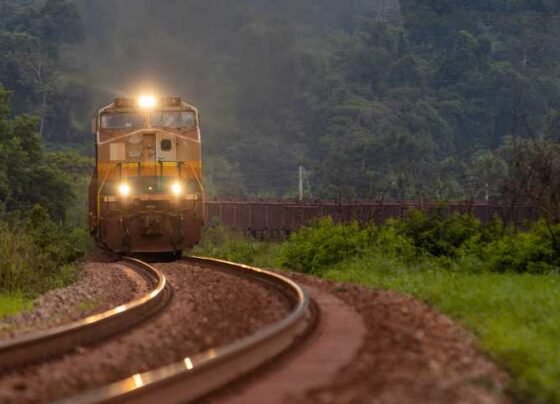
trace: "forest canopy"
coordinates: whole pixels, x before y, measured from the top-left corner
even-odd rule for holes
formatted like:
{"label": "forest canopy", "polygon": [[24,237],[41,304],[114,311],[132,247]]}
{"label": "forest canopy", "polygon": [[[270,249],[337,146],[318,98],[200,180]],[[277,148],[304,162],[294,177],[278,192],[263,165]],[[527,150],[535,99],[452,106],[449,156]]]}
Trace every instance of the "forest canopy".
{"label": "forest canopy", "polygon": [[554,1],[364,0],[287,0],[282,2],[194,0],[184,1],[126,0],[3,0],[0,4],[0,81],[13,94],[13,114],[30,113],[38,117],[38,132],[50,147],[73,147],[92,152],[89,117],[116,95],[136,95],[141,89],[152,88],[166,95],[178,95],[201,108],[207,187],[211,196],[293,196],[297,188],[298,165],[306,167],[306,196],[330,198],[376,198],[491,199],[500,196],[500,177],[507,168],[502,152],[513,139],[542,139],[556,143],[560,134],[560,79],[557,72],[560,59],[560,6]]}

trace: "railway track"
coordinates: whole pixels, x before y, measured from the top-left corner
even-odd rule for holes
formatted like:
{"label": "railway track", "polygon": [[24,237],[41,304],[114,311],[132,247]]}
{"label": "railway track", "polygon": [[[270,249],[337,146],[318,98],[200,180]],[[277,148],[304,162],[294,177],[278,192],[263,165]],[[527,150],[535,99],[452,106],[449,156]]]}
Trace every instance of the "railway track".
{"label": "railway track", "polygon": [[142,297],[104,312],[90,316],[81,320],[46,330],[28,334],[5,342],[0,342],[0,372],[31,364],[72,351],[79,346],[85,346],[102,340],[127,329],[134,325],[146,320],[165,307],[172,295],[171,289],[164,275],[152,266],[133,258],[123,258],[123,262],[143,277],[151,286],[151,290]]}
{"label": "railway track", "polygon": [[[131,375],[111,384],[85,391],[60,400],[65,403],[124,402],[146,403],[150,402],[169,403],[192,401],[218,389],[280,356],[302,341],[311,332],[316,320],[310,301],[304,289],[286,277],[264,270],[214,259],[190,257],[177,262],[186,267],[199,267],[228,274],[261,285],[279,295],[289,306],[288,314],[278,321],[268,325],[254,333],[236,340],[230,344],[217,346],[181,359],[173,363],[141,373]],[[160,271],[147,263],[131,258],[123,258],[124,262],[151,282],[154,287],[152,291],[135,301],[73,323],[0,344],[0,370],[11,370],[72,351],[77,347],[97,342],[141,322],[165,307],[172,293],[172,287]]]}
{"label": "railway track", "polygon": [[217,347],[182,359],[174,363],[142,373],[136,374],[112,384],[59,401],[63,403],[121,403],[125,402],[144,403],[172,403],[193,401],[245,375],[282,354],[299,342],[311,331],[314,321],[310,301],[304,289],[286,277],[270,272],[247,266],[214,259],[192,257],[181,260],[186,263],[202,266],[263,283],[284,295],[291,305],[290,313],[283,319],[262,329],[256,333],[225,346]]}

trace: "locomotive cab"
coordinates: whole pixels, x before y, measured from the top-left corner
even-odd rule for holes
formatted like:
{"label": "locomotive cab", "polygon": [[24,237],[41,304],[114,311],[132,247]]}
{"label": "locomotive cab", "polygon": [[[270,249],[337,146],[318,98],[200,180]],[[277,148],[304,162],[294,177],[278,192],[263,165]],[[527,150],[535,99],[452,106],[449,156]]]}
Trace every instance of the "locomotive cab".
{"label": "locomotive cab", "polygon": [[179,252],[196,244],[200,239],[204,216],[204,192],[201,180],[201,142],[198,110],[176,97],[157,99],[153,97],[142,97],[137,100],[120,98],[99,111],[94,123],[96,139],[96,167],[90,183],[89,194],[89,213],[90,229],[95,238],[102,246],[119,253]]}

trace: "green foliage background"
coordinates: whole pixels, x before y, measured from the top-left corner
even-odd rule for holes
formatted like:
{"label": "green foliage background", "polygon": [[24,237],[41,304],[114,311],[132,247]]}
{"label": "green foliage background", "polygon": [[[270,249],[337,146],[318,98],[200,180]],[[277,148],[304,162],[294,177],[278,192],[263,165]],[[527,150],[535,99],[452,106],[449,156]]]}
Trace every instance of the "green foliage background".
{"label": "green foliage background", "polygon": [[80,54],[87,62],[95,103],[99,104],[118,94],[136,94],[140,88],[153,86],[167,93],[178,93],[201,107],[205,142],[206,174],[213,196],[283,196],[295,194],[298,164],[309,170],[312,195],[331,198],[470,198],[498,197],[500,177],[507,171],[500,151],[509,137],[558,139],[560,91],[557,64],[560,57],[560,17],[557,2],[500,0],[470,1],[367,0],[337,1],[288,0],[280,2],[239,1],[233,2],[200,1],[160,2],[149,0],[84,0],[77,2],[84,21],[86,41]]}
{"label": "green foliage background", "polygon": [[[390,259],[412,267],[435,265],[440,268],[458,272],[481,273],[487,272],[510,273],[557,274],[560,269],[560,252],[555,248],[552,236],[546,223],[540,222],[529,225],[529,230],[521,231],[503,227],[498,221],[489,226],[482,226],[478,220],[466,214],[444,214],[443,210],[428,214],[415,210],[403,219],[393,219],[378,227],[372,225],[363,227],[356,223],[336,224],[329,218],[321,219],[291,235],[279,251],[279,263],[285,267],[308,273],[318,274],[340,263],[362,256],[382,256],[383,260]],[[560,234],[560,224],[552,227],[554,235]],[[213,244],[224,245],[219,242]]]}
{"label": "green foliage background", "polygon": [[83,64],[76,60],[76,47],[84,38],[83,22],[74,3],[63,0],[32,1],[2,0],[0,4],[0,294],[5,301],[14,303],[13,307],[25,305],[26,299],[49,289],[63,286],[74,280],[77,274],[74,262],[84,254],[90,242],[85,226],[86,212],[86,185],[94,160],[67,147],[83,151],[92,150],[91,138],[84,136],[89,125],[90,101],[90,89],[84,85]]}
{"label": "green foliage background", "polygon": [[164,94],[178,94],[201,108],[207,185],[210,196],[293,196],[297,189],[297,167],[304,164],[310,177],[306,195],[328,198],[467,199],[498,198],[501,178],[507,173],[508,138],[544,138],[557,142],[560,128],[560,81],[558,74],[560,19],[558,4],[550,1],[489,0],[482,1],[354,0],[343,2],[333,0],[287,0],[280,2],[241,0],[237,2],[128,0],[3,0],[0,4],[0,81],[12,94],[13,114],[31,113],[39,118],[39,132],[50,148],[69,147],[92,153],[88,117],[116,96],[134,96],[145,89]]}
{"label": "green foliage background", "polygon": [[[29,297],[55,287],[61,287],[76,279],[76,268],[73,263],[84,254],[90,244],[89,235],[83,225],[86,217],[85,200],[85,183],[92,166],[92,161],[73,152],[48,152],[36,131],[37,119],[24,115],[9,118],[9,95],[0,85],[0,295],[9,302],[25,302],[21,298]],[[0,317],[5,312],[1,308]]]}

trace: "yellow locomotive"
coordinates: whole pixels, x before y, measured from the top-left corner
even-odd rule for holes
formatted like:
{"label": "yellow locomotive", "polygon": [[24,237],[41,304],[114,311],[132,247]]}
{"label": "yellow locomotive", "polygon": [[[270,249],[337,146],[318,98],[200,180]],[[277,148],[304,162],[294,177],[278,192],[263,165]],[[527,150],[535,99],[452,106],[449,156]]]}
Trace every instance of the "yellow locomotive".
{"label": "yellow locomotive", "polygon": [[92,126],[96,135],[96,166],[89,186],[89,220],[91,233],[102,246],[118,253],[138,253],[171,252],[178,254],[184,249],[192,247],[199,241],[204,220],[204,192],[202,183],[201,142],[198,110],[177,97],[157,98],[153,96],[142,96],[137,99],[119,98],[99,111]]}

